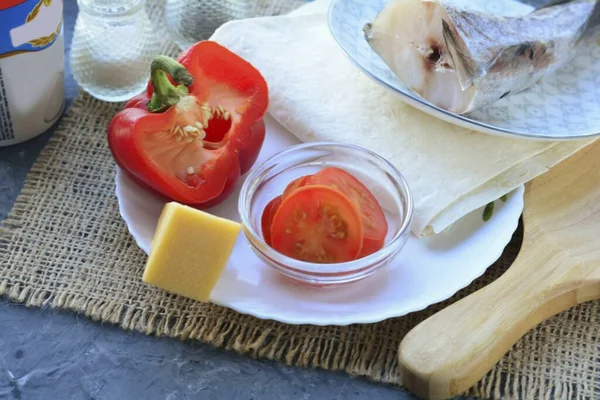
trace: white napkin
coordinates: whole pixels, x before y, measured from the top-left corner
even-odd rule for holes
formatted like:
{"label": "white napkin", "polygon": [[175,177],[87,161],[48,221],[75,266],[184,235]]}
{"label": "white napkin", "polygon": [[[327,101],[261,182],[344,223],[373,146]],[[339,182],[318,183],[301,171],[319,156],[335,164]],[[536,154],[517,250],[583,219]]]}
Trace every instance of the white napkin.
{"label": "white napkin", "polygon": [[347,58],[329,32],[326,21],[326,10],[330,0],[320,0],[299,10],[292,16],[267,17],[229,22],[217,30],[212,39],[235,52],[259,69],[269,84],[271,115],[302,141],[332,140],[350,143],[368,148],[386,158],[399,169],[406,178],[414,199],[415,212],[412,230],[415,235],[422,236],[439,233],[470,212],[481,207],[545,172],[552,166],[593,141],[585,140],[556,143],[503,138],[468,130],[439,120],[413,108],[360,72]]}

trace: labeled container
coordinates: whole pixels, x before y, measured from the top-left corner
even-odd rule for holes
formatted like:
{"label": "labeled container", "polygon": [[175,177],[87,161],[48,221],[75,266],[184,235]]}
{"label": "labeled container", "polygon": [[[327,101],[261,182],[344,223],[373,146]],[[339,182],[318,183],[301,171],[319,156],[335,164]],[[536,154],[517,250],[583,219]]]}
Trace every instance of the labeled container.
{"label": "labeled container", "polygon": [[61,117],[65,103],[64,76],[63,11],[63,0],[1,0],[0,5],[0,147],[16,144],[34,138],[49,129]]}

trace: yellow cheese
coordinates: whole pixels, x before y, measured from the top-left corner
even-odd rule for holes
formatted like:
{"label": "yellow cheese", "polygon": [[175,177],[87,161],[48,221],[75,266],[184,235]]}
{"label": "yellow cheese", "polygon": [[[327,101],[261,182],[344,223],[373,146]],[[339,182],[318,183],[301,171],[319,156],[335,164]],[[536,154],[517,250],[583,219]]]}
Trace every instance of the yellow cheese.
{"label": "yellow cheese", "polygon": [[229,259],[241,228],[238,223],[217,217],[177,203],[171,202],[164,206],[153,240],[150,254],[143,276],[143,281],[167,291],[200,301],[205,302],[209,300],[210,295]]}

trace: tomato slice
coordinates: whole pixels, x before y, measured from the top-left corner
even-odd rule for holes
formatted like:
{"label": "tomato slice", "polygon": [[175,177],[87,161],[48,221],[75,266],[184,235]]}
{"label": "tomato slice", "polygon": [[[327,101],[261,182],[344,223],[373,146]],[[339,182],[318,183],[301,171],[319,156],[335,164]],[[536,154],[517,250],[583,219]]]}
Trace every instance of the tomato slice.
{"label": "tomato slice", "polygon": [[275,198],[268,203],[263,211],[261,221],[261,226],[264,240],[267,244],[271,246],[271,228],[273,219],[282,202],[282,196],[280,195]]}
{"label": "tomato slice", "polygon": [[276,213],[271,226],[271,233],[272,247],[277,251],[289,257],[303,261],[321,263],[337,263],[355,260],[361,252],[364,233],[364,229],[357,205],[350,198],[339,191],[330,187],[321,185],[309,185],[297,189],[284,200]]}
{"label": "tomato slice", "polygon": [[309,182],[313,175],[305,175],[292,181],[286,188],[283,193],[283,197],[284,199],[288,197],[292,192],[301,187],[305,186]]}
{"label": "tomato slice", "polygon": [[358,205],[364,228],[364,238],[363,247],[360,257],[369,255],[379,250],[384,246],[385,240],[388,230],[388,224],[384,213],[379,203],[372,193],[357,179],[349,173],[341,169],[334,167],[327,167],[320,171],[311,178],[309,185],[323,185],[332,187],[340,191],[355,201]]}

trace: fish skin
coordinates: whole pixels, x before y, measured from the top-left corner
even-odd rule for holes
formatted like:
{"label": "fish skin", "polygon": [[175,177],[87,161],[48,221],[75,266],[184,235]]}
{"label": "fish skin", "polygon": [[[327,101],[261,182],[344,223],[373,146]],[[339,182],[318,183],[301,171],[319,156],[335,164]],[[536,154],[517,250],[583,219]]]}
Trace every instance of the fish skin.
{"label": "fish skin", "polygon": [[[410,87],[433,104],[459,114],[464,114],[485,106],[509,95],[523,91],[557,70],[573,58],[580,43],[592,35],[597,34],[600,23],[600,0],[572,0],[562,4],[539,8],[530,14],[518,18],[493,15],[457,8],[439,1],[431,0],[419,0],[420,4],[432,3],[441,7],[447,14],[449,21],[441,20],[444,46],[441,50],[441,59],[449,59],[463,93],[458,95],[463,100],[448,107],[448,101],[424,97],[424,88]],[[393,62],[388,52],[397,50],[378,46],[378,39],[385,31],[385,26],[378,26],[378,18],[370,26],[366,37],[373,49],[400,78],[402,65]],[[403,0],[393,0],[387,7],[394,7],[394,3],[407,2]]]}
{"label": "fish skin", "polygon": [[594,7],[592,13],[582,28],[580,32],[580,36],[579,41],[583,41],[589,37],[597,35],[600,28],[600,1],[597,0]]}

